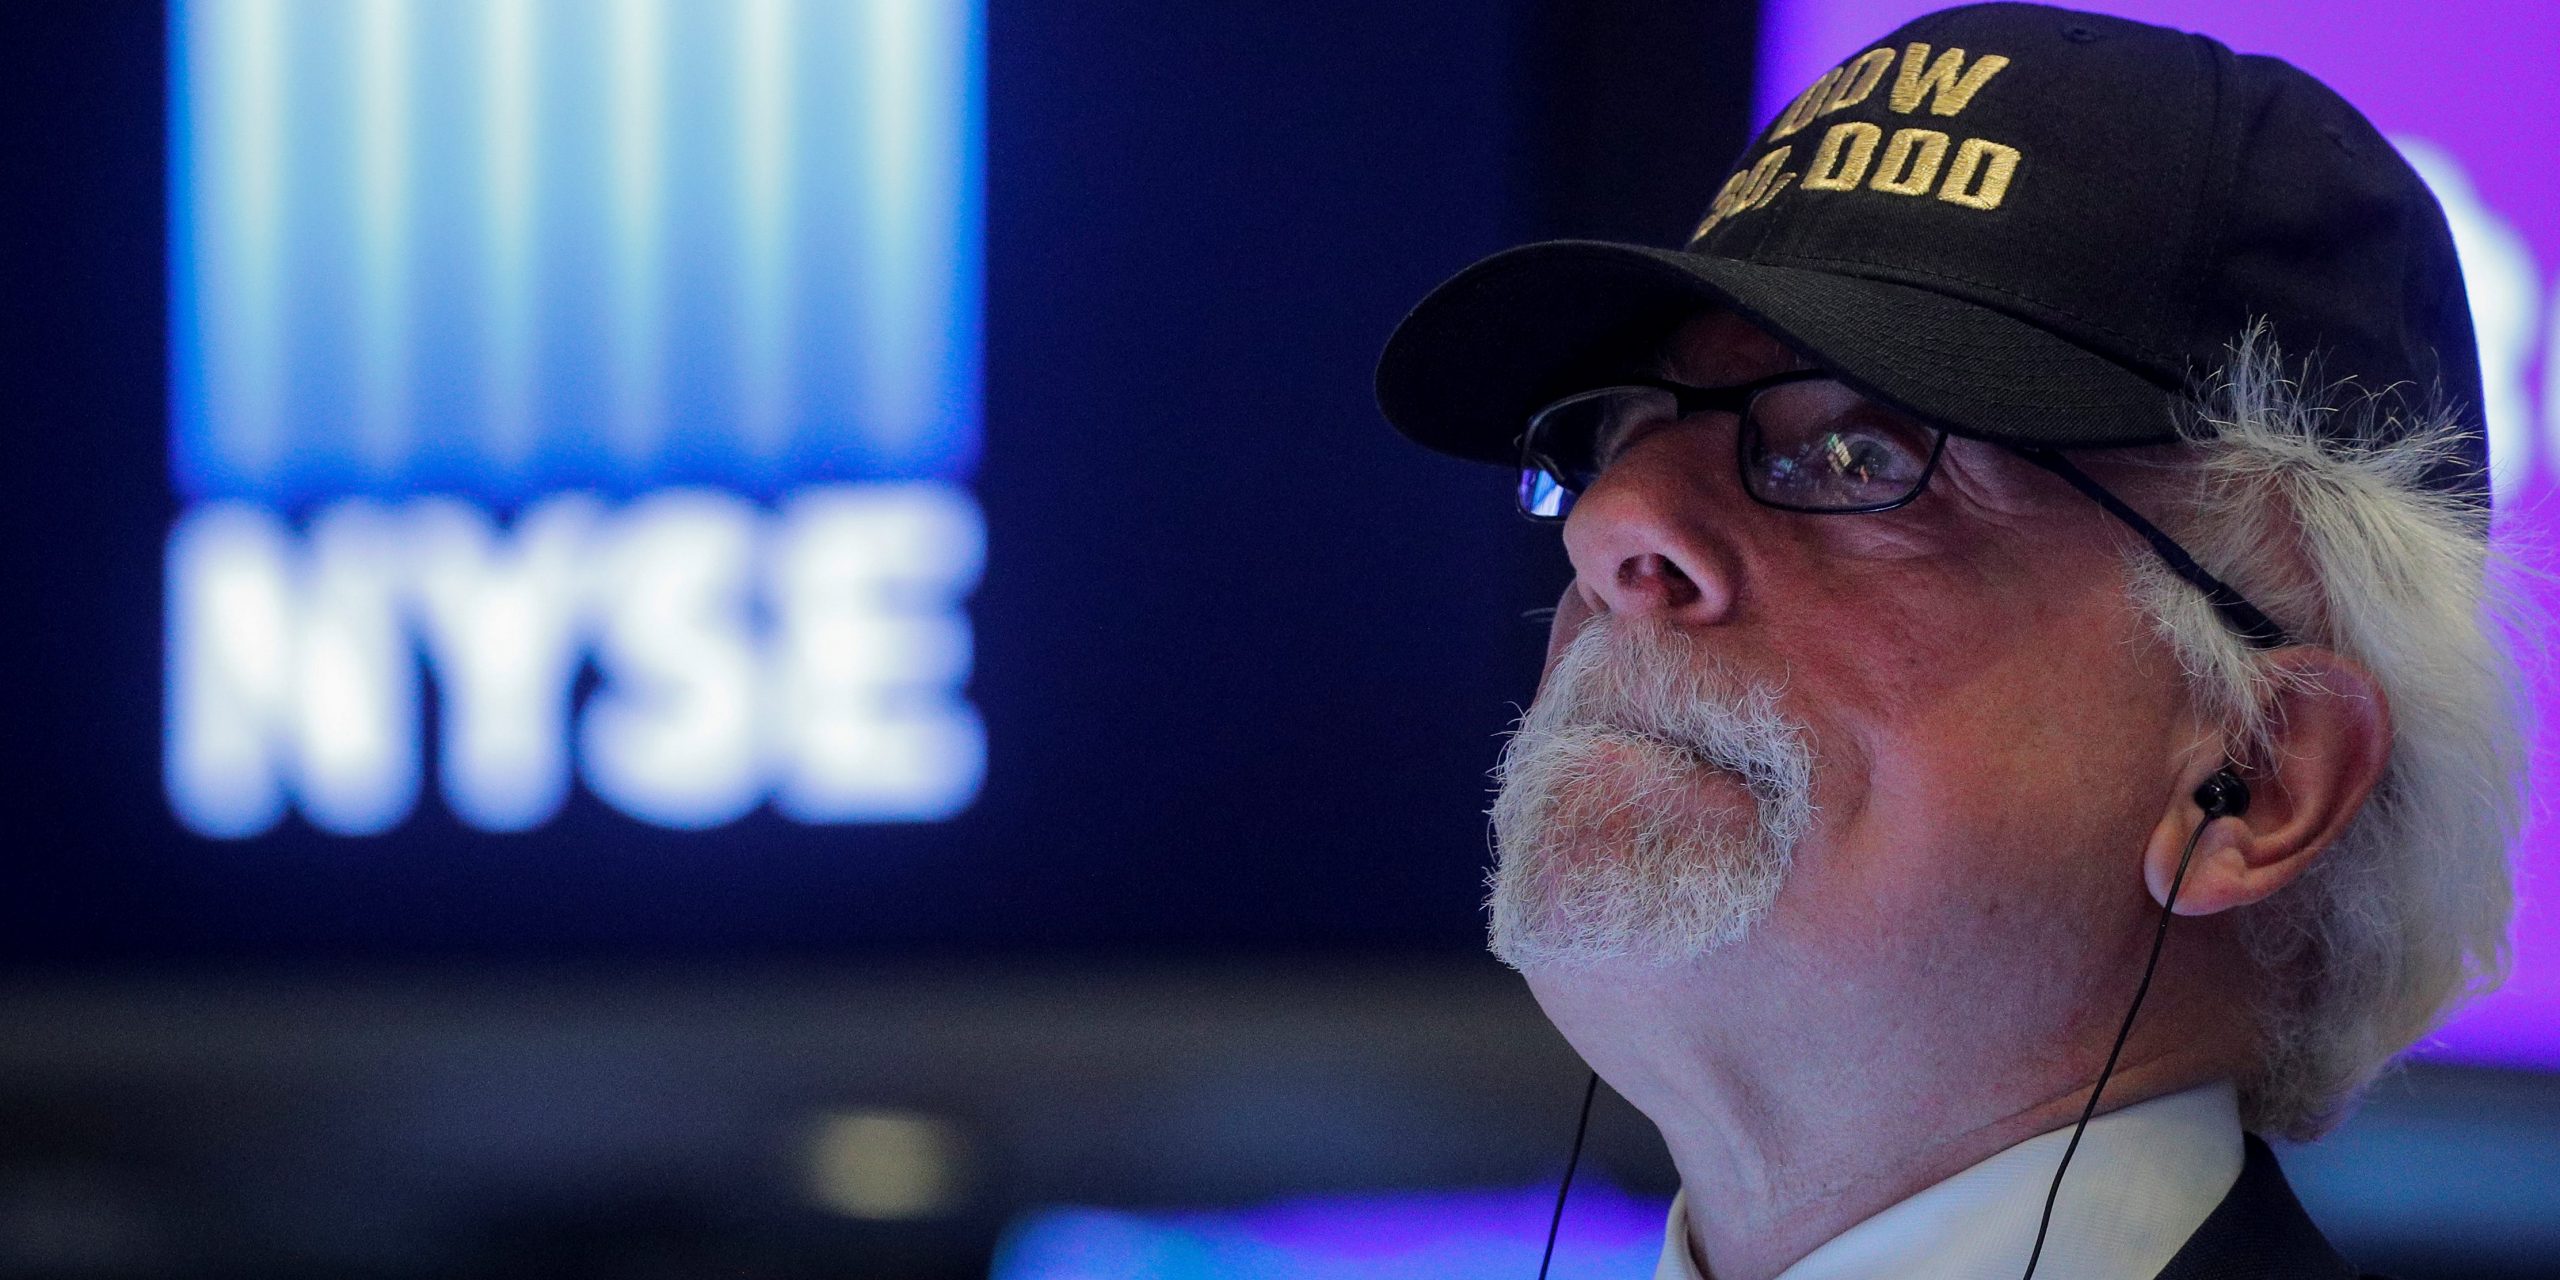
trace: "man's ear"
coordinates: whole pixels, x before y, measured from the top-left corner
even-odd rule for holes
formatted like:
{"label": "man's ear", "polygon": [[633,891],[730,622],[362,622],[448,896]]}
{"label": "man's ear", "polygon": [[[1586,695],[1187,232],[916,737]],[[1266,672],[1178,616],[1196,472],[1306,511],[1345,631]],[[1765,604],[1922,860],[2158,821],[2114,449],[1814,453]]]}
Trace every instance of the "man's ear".
{"label": "man's ear", "polygon": [[[2392,738],[2389,704],[2378,683],[2361,666],[2328,649],[2298,645],[2271,655],[2276,668],[2266,758],[2240,761],[2237,769],[2251,791],[2246,814],[2213,820],[2198,841],[2176,900],[2176,914],[2202,916],[2261,901],[2291,883],[2338,837],[2357,814],[2387,767]],[[2145,878],[2154,902],[2167,900],[2186,841],[2205,816],[2192,800],[2193,790],[2229,761],[2206,760],[2193,767],[2146,849]]]}

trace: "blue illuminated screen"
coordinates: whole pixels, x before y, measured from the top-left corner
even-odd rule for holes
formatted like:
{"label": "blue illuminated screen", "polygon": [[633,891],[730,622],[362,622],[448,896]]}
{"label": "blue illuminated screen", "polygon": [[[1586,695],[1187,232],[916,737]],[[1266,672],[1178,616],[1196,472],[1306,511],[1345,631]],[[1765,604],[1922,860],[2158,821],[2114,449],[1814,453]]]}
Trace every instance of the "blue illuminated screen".
{"label": "blue illuminated screen", "polygon": [[167,544],[164,784],[174,812],[200,835],[250,838],[295,820],[344,837],[386,832],[432,802],[486,832],[541,827],[579,785],[628,818],[670,828],[713,828],[764,807],[809,823],[940,820],[970,806],[985,775],[986,734],[967,694],[973,642],[966,606],[985,562],[984,524],[970,484],[981,446],[982,17],[966,0],[177,0],[171,11],[171,468],[181,506]]}

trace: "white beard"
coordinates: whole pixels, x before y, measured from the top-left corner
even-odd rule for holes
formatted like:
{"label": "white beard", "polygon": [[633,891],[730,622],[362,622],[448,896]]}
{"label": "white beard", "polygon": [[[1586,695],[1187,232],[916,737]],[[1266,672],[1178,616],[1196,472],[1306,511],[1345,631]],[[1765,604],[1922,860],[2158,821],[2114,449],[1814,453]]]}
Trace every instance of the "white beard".
{"label": "white beard", "polygon": [[[1602,615],[1588,621],[1563,654],[1503,751],[1492,818],[1499,860],[1490,882],[1490,950],[1513,968],[1572,967],[1625,958],[1665,966],[1700,957],[1744,937],[1775,901],[1795,848],[1813,823],[1806,728],[1779,712],[1775,688],[1743,682],[1672,628]],[[1749,816],[1714,801],[1714,789],[1739,785]]]}

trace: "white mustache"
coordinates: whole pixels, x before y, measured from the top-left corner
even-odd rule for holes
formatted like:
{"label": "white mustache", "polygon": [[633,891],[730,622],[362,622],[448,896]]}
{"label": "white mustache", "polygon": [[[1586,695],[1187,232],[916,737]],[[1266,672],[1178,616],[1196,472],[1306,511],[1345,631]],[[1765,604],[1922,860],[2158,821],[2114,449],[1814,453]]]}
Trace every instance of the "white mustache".
{"label": "white mustache", "polygon": [[[1514,967],[1634,956],[1667,964],[1702,954],[1741,937],[1774,900],[1794,846],[1812,826],[1811,776],[1814,762],[1805,727],[1780,711],[1778,686],[1744,681],[1673,628],[1603,615],[1588,622],[1560,656],[1539,697],[1514,732],[1496,774],[1501,785],[1492,814],[1499,860],[1493,879],[1491,948]],[[1753,818],[1745,831],[1698,808],[1694,786],[1703,768],[1736,778],[1753,801]]]}

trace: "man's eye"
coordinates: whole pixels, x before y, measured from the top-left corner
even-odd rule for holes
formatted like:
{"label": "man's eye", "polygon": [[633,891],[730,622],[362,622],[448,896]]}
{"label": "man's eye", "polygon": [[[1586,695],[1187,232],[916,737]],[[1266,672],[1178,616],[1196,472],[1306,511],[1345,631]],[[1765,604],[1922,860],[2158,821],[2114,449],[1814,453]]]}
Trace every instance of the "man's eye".
{"label": "man's eye", "polygon": [[1604,470],[1619,459],[1641,439],[1659,425],[1660,418],[1634,413],[1612,414],[1601,426],[1593,441],[1591,452],[1594,473]]}
{"label": "man's eye", "polygon": [[1594,475],[1617,461],[1642,440],[1677,417],[1677,404],[1669,394],[1651,389],[1633,389],[1600,401],[1595,408],[1588,453]]}
{"label": "man's eye", "polygon": [[1761,408],[1788,411],[1764,414],[1750,442],[1746,479],[1757,497],[1782,506],[1813,510],[1853,510],[1882,507],[1906,500],[1925,478],[1934,446],[1934,435],[1916,424],[1863,406],[1824,405],[1807,395],[1781,400],[1764,399]]}
{"label": "man's eye", "polygon": [[1860,433],[1836,431],[1825,433],[1815,446],[1822,466],[1832,477],[1847,483],[1864,484],[1893,479],[1916,470],[1922,460],[1907,453],[1894,441]]}
{"label": "man's eye", "polygon": [[1899,438],[1848,431],[1827,431],[1801,444],[1796,449],[1770,453],[1761,460],[1764,470],[1773,477],[1800,483],[1864,484],[1896,481],[1917,473],[1926,458]]}

